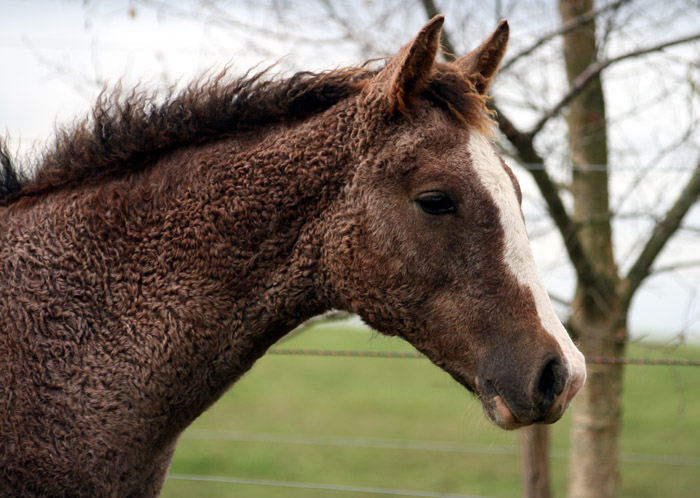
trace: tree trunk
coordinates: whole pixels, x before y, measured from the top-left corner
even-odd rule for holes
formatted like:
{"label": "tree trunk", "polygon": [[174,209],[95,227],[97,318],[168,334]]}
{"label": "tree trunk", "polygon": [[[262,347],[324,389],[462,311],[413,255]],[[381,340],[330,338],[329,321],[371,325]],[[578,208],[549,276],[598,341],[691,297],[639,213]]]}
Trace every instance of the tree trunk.
{"label": "tree trunk", "polygon": [[[571,453],[568,490],[569,498],[608,498],[617,496],[619,481],[619,443],[621,424],[621,395],[623,370],[622,365],[596,365],[589,370],[587,383],[577,396],[573,412],[571,440]],[[596,323],[589,319],[577,323],[576,328],[590,327],[598,333],[600,337],[591,337],[583,331],[580,346],[586,355],[619,356],[623,353],[624,343],[608,337],[612,329],[606,320]],[[619,334],[624,335],[624,329],[619,329]]]}
{"label": "tree trunk", "polygon": [[[582,248],[606,289],[586,287],[579,282],[574,300],[571,321],[571,329],[580,342],[579,346],[585,355],[619,356],[623,354],[626,336],[625,313],[612,290],[617,287],[619,278],[614,260],[609,209],[605,104],[601,82],[598,76],[589,86],[572,100],[569,107],[568,122],[572,163],[573,167],[571,188],[574,199],[573,221],[577,224]],[[618,446],[621,418],[620,396],[623,370],[621,365],[597,365],[588,371],[588,380],[575,401],[571,439],[572,449],[569,485],[569,496],[573,498],[607,498],[616,496],[619,481],[618,460]],[[568,80],[571,85],[585,69],[597,60],[595,23],[592,21],[564,35],[563,51]],[[567,23],[593,9],[593,0],[558,0],[562,22]]]}

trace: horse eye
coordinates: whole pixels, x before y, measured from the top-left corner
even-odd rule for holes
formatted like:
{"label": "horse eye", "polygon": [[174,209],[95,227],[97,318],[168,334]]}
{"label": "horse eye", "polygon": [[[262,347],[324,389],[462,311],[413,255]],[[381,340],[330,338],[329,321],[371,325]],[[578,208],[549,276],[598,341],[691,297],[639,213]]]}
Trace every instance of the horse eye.
{"label": "horse eye", "polygon": [[438,215],[451,214],[456,212],[456,205],[449,196],[441,192],[428,192],[419,196],[416,201],[424,212],[433,215]]}

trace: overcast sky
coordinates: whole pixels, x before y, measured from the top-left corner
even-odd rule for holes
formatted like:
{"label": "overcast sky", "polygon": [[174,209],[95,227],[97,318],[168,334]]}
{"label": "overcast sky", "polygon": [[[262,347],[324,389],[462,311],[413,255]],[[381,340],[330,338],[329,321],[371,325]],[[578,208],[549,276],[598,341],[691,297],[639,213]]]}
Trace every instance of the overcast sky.
{"label": "overcast sky", "polygon": [[[126,88],[139,82],[152,86],[177,81],[185,83],[204,71],[231,63],[240,71],[261,63],[263,67],[283,57],[280,68],[300,67],[313,70],[361,62],[361,53],[350,46],[319,41],[314,50],[288,39],[270,39],[263,49],[251,45],[246,37],[238,36],[235,30],[215,29],[197,20],[159,15],[157,9],[138,7],[134,12],[126,1],[99,2],[85,6],[80,2],[2,0],[0,11],[0,59],[3,65],[0,78],[0,128],[9,137],[12,150],[25,155],[37,141],[42,142],[50,137],[56,123],[65,123],[86,114],[103,84],[120,80]],[[668,340],[680,331],[690,331],[686,338],[700,342],[700,271],[694,269],[653,278],[646,285],[633,304],[630,327],[635,337],[651,335],[658,340]],[[572,286],[571,271],[556,258],[550,257],[550,239],[543,238],[534,241],[534,249],[547,286],[556,294],[570,297]],[[697,245],[690,238],[688,244],[676,244],[673,250],[687,260],[692,257]],[[516,168],[516,173],[526,189],[533,189],[528,173]],[[323,40],[324,34],[316,28],[305,27],[304,36]],[[638,225],[630,224],[619,230],[631,239],[637,236]],[[700,219],[700,209],[695,207],[691,216]],[[258,12],[241,11],[241,15],[262,15]],[[626,94],[618,89],[616,94],[621,101]],[[495,21],[489,18],[484,35]],[[685,21],[700,26],[700,19]],[[519,28],[511,23],[515,38]],[[644,123],[638,123],[640,132],[645,128]]]}

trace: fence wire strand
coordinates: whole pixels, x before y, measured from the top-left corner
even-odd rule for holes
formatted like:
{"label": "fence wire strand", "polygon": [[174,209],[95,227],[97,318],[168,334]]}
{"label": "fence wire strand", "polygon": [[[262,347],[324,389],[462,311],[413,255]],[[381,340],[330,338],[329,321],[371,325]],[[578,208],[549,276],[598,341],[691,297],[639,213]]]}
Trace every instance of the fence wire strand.
{"label": "fence wire strand", "polygon": [[[224,441],[248,443],[258,443],[325,446],[343,448],[359,448],[385,450],[400,450],[404,451],[473,454],[497,456],[518,456],[520,452],[519,447],[513,446],[490,444],[464,443],[445,441],[340,436],[334,435],[300,434],[204,430],[191,429],[182,434],[182,438],[191,440],[208,441]],[[673,466],[700,467],[700,457],[674,454],[657,454],[624,452],[620,454],[620,461],[627,463],[648,463]],[[560,459],[569,459],[569,450],[561,448],[550,450],[550,457]]]}
{"label": "fence wire strand", "polygon": [[[441,451],[516,455],[518,451],[513,448],[483,448],[472,445],[461,445],[430,441],[405,441],[378,439],[351,440],[347,438],[331,437],[324,438],[295,435],[248,434],[238,433],[212,433],[205,431],[188,431],[182,436],[189,439],[206,439],[304,444],[314,444],[338,446],[354,446],[418,450],[423,451]],[[434,498],[495,498],[490,496],[439,493],[426,491],[410,490],[288,481],[172,473],[168,475],[167,480],[192,481],[326,491],[345,493]],[[423,354],[416,352],[304,349],[274,348],[267,352],[273,355],[336,357],[393,358],[402,359],[426,359]],[[700,360],[679,359],[631,358],[593,356],[586,359],[588,364],[661,365],[669,366],[700,366]],[[621,461],[637,463],[647,463],[667,465],[700,467],[700,459],[693,457],[672,455],[620,454]],[[568,458],[567,452],[554,450],[550,453],[553,458]]]}
{"label": "fence wire strand", "polygon": [[495,498],[481,495],[450,494],[421,491],[366,487],[326,484],[283,481],[241,478],[218,476],[211,476],[184,474],[169,474],[167,479],[180,480],[201,481],[221,483],[264,486],[294,488],[352,493],[357,494],[374,494],[398,496],[422,497],[431,498]]}
{"label": "fence wire strand", "polygon": [[[348,357],[387,358],[414,359],[425,359],[426,357],[420,353],[416,352],[369,351],[357,350],[337,350],[303,349],[274,348],[268,351],[268,354],[279,355],[305,356]],[[644,365],[685,366],[700,366],[700,360],[682,359],[632,358],[593,356],[586,359],[588,364],[611,364]]]}

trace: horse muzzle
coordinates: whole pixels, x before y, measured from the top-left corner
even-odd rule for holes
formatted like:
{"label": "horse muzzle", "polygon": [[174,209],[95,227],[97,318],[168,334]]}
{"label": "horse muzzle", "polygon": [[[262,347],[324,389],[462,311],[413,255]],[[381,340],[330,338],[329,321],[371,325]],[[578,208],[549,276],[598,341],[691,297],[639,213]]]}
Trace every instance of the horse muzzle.
{"label": "horse muzzle", "polygon": [[559,420],[585,382],[586,370],[577,365],[573,366],[557,356],[545,359],[524,382],[513,382],[512,374],[483,378],[483,381],[478,381],[478,390],[486,416],[499,427],[510,430],[533,424],[549,424]]}

